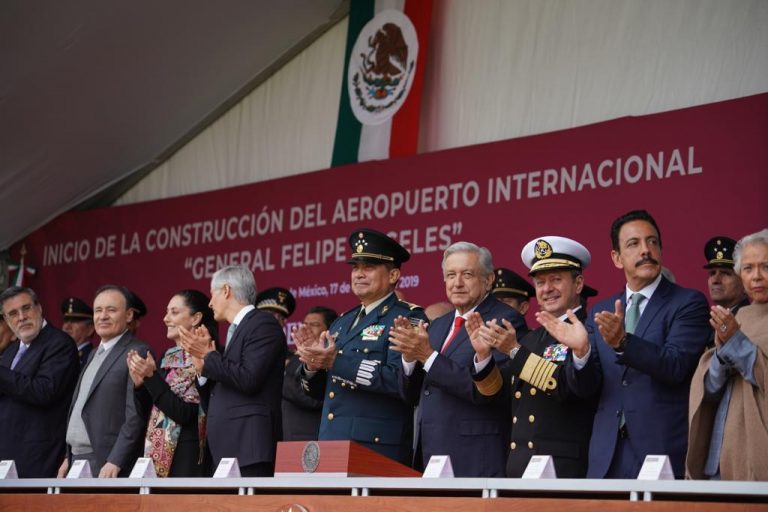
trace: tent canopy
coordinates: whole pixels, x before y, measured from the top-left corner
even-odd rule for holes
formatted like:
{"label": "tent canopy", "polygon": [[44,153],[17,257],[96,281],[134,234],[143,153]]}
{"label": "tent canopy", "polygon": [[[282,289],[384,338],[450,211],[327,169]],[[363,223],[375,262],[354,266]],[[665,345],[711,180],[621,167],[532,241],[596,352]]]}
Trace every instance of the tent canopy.
{"label": "tent canopy", "polygon": [[202,0],[126,1],[76,0],[68,3],[51,0],[7,0],[0,3],[0,219],[0,249],[6,248],[54,217],[77,206],[107,206],[114,199],[349,12],[348,0],[230,0],[218,3]]}

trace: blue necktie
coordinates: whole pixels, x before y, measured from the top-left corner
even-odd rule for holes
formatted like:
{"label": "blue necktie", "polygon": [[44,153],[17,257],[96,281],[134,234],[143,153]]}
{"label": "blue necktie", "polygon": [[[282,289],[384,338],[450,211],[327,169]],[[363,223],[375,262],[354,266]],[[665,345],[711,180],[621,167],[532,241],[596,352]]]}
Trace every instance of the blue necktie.
{"label": "blue necktie", "polygon": [[28,345],[22,342],[19,342],[19,348],[12,362],[10,369],[13,370],[16,366],[19,361],[27,350],[28,349]]}
{"label": "blue necktie", "polygon": [[237,328],[238,324],[232,323],[229,327],[227,332],[226,341],[226,346],[228,346]]}

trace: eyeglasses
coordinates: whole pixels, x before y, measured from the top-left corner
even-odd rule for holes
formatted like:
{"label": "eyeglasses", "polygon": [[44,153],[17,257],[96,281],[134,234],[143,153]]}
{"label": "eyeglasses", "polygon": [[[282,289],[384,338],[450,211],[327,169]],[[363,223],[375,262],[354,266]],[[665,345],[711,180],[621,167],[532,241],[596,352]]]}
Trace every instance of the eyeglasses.
{"label": "eyeglasses", "polygon": [[17,309],[12,310],[7,312],[3,312],[3,317],[7,319],[15,321],[22,315],[27,316],[33,308],[35,304],[29,303],[24,305]]}

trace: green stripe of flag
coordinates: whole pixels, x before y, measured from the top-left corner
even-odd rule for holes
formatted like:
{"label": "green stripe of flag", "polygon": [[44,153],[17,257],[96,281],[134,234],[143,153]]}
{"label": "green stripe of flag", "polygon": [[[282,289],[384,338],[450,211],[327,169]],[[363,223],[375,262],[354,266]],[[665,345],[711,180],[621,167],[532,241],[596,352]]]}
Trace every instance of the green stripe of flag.
{"label": "green stripe of flag", "polygon": [[365,24],[373,18],[374,14],[375,0],[352,0],[350,10],[345,56],[345,61],[342,79],[340,104],[331,166],[334,166],[357,162],[361,130],[362,126],[355,116],[351,108],[347,85],[348,67],[352,50],[358,36]]}

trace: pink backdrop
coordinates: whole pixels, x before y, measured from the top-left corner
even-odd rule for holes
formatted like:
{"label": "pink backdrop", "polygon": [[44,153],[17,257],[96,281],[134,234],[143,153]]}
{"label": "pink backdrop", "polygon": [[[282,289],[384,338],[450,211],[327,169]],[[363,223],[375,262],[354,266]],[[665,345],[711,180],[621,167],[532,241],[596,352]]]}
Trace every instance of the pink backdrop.
{"label": "pink backdrop", "polygon": [[[768,225],[766,197],[768,182],[768,93],[755,96],[648,116],[623,118],[570,130],[378,162],[351,165],[241,187],[133,205],[64,214],[26,238],[27,258],[39,271],[24,281],[40,294],[48,320],[60,325],[59,302],[70,294],[90,300],[96,287],[105,283],[125,284],[142,296],[150,311],[138,333],[159,351],[167,345],[162,317],[172,292],[189,286],[208,292],[210,275],[222,263],[247,263],[253,268],[259,289],[279,285],[294,289],[298,306],[292,320],[298,322],[309,307],[321,304],[345,311],[357,303],[348,288],[347,237],[356,227],[365,226],[389,232],[412,252],[412,261],[404,265],[401,291],[407,300],[424,305],[445,299],[440,268],[442,250],[453,241],[465,240],[489,247],[497,265],[524,272],[519,253],[526,241],[544,235],[563,235],[579,240],[591,250],[594,261],[585,273],[586,281],[605,296],[623,287],[623,274],[611,264],[609,230],[612,219],[631,209],[644,208],[653,213],[662,230],[664,263],[683,285],[705,290],[703,244],[710,236],[722,234],[737,238]],[[11,253],[17,259],[20,247],[17,243]]]}

